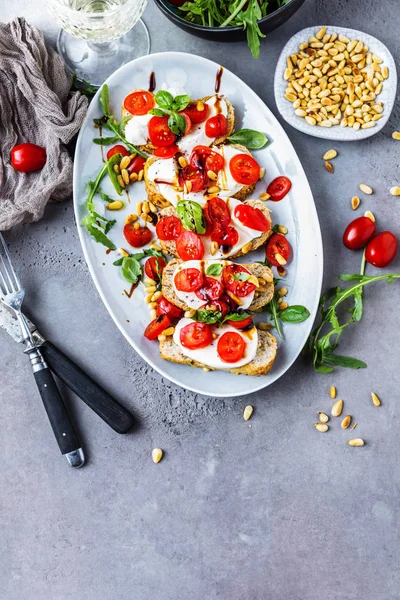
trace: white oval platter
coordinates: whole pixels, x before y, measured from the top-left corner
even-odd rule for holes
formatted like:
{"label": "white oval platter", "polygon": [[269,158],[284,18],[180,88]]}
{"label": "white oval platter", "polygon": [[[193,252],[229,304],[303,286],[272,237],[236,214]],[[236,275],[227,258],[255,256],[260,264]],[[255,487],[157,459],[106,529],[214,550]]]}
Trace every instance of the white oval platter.
{"label": "white oval platter", "polygon": [[[273,223],[285,224],[289,231],[288,238],[293,249],[293,258],[288,266],[285,284],[289,291],[288,303],[306,305],[312,315],[302,324],[284,324],[285,340],[278,339],[278,355],[269,375],[259,377],[239,376],[221,371],[209,372],[165,361],[160,356],[157,342],[151,342],[143,337],[143,332],[149,321],[149,310],[144,301],[143,285],[139,286],[129,299],[124,292],[131,287],[123,279],[118,268],[112,264],[117,257],[114,252],[107,254],[105,247],[95,242],[79,224],[85,213],[85,192],[88,181],[95,178],[102,165],[100,147],[91,141],[100,134],[93,126],[93,118],[101,116],[98,92],[91,103],[77,142],[74,171],[74,206],[82,248],[92,277],[103,301],[117,326],[134,349],[155,369],[163,376],[186,389],[214,397],[242,396],[269,386],[286,372],[300,353],[309,334],[317,311],[323,272],[323,257],[320,227],[310,187],[298,157],[285,132],[272,113],[255,93],[233,73],[223,70],[220,93],[225,94],[234,105],[236,116],[236,128],[250,128],[265,132],[270,141],[266,147],[253,153],[257,161],[266,168],[266,180],[258,183],[254,198],[264,191],[267,183],[282,173],[292,180],[292,190],[282,202],[268,204],[272,211]],[[134,88],[148,89],[150,73],[155,72],[157,88],[183,88],[194,99],[213,94],[219,64],[187,53],[167,52],[143,57],[124,65],[107,80],[113,114],[119,119],[122,100]],[[108,234],[117,247],[127,247],[121,232],[126,216],[135,211],[136,203],[145,198],[144,184],[136,183],[130,187],[130,204],[126,203],[124,210],[108,214],[118,221]],[[242,262],[251,262],[264,259],[264,248],[242,258]],[[102,190],[112,196],[116,196],[109,181],[103,180]],[[96,205],[104,212],[104,202],[97,200]]]}

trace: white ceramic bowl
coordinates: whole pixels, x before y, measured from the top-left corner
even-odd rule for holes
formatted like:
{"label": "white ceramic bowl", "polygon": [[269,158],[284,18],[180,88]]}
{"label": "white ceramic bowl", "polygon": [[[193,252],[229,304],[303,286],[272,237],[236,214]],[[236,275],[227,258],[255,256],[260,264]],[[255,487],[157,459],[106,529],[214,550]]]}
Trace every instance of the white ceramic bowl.
{"label": "white ceramic bowl", "polygon": [[284,47],[278,61],[275,74],[274,86],[275,100],[281,116],[292,126],[302,132],[320,138],[343,141],[357,141],[374,135],[384,127],[390,117],[396,96],[397,84],[397,75],[395,63],[392,55],[386,46],[377,39],[365,33],[352,29],[333,26],[327,26],[327,33],[343,34],[352,40],[357,39],[362,41],[372,53],[380,57],[383,61],[382,65],[388,67],[389,77],[384,82],[382,91],[377,98],[377,101],[382,102],[384,106],[383,116],[373,128],[355,130],[350,127],[333,126],[329,128],[309,125],[303,118],[295,115],[293,106],[284,96],[287,84],[283,77],[286,66],[286,57],[299,51],[299,45],[307,41],[310,36],[314,36],[322,26],[314,26],[300,31],[291,38]]}

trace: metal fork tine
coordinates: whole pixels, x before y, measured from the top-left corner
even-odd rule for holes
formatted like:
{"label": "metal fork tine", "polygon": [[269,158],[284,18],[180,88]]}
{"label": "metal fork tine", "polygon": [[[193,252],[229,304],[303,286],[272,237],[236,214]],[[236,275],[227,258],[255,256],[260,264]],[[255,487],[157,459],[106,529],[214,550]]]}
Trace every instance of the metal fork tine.
{"label": "metal fork tine", "polygon": [[[6,294],[12,293],[13,289],[11,281],[6,266],[4,259],[2,254],[0,252],[0,256],[3,267],[3,269],[0,269],[0,273],[3,284],[4,289]],[[7,280],[6,278],[7,275]],[[8,279],[8,284],[7,282]]]}
{"label": "metal fork tine", "polygon": [[12,281],[12,279],[2,256],[3,263],[9,280],[11,284],[14,291],[19,291],[21,288],[21,284],[17,275],[14,269],[8,249],[4,239],[1,233],[0,232],[0,237],[5,254],[10,268],[16,284],[16,288],[14,285]]}

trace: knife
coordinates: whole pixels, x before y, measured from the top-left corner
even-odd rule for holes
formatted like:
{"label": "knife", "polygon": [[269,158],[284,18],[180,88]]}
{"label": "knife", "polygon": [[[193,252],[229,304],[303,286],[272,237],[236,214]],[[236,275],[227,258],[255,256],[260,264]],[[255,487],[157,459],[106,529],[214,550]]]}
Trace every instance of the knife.
{"label": "knife", "polygon": [[[129,411],[108,393],[58,348],[42,336],[35,325],[24,315],[26,319],[36,345],[41,351],[52,372],[60,379],[116,432],[121,434],[126,433],[134,426],[134,417]],[[0,300],[0,326],[18,343],[23,342],[19,325],[16,319]]]}

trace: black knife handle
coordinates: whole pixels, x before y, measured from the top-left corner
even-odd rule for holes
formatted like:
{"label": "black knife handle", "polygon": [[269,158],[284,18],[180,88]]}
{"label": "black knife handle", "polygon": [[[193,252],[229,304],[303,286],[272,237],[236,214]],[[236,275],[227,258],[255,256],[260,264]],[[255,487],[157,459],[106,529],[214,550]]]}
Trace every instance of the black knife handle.
{"label": "black knife handle", "polygon": [[53,372],[77,395],[116,432],[122,434],[126,433],[134,426],[134,417],[130,412],[109,394],[98,384],[60,350],[49,341],[45,341],[40,347],[41,352]]}

